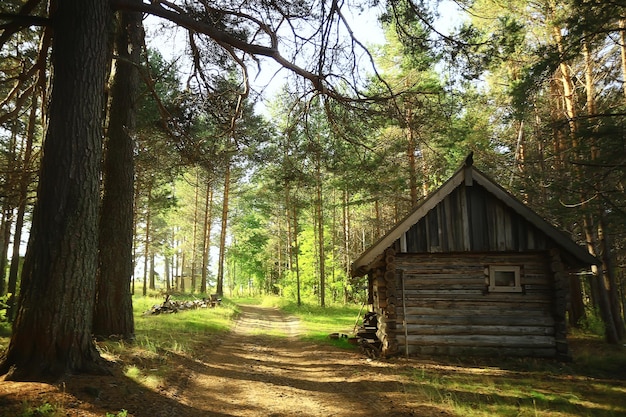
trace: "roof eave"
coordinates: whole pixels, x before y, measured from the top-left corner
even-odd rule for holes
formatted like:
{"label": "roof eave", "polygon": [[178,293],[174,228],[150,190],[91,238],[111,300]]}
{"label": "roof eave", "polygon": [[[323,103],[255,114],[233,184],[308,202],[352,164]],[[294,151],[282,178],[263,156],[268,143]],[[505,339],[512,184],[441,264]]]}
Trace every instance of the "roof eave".
{"label": "roof eave", "polygon": [[569,258],[581,261],[576,265],[570,265],[574,267],[583,268],[601,263],[585,249],[578,245],[567,236],[528,207],[472,165],[465,163],[441,187],[428,197],[388,232],[366,250],[352,263],[351,272],[352,277],[364,276],[368,271],[368,267],[378,255],[390,246],[415,223],[440,202],[457,187],[463,183],[469,187],[475,181],[508,206],[552,239],[555,243],[569,254]]}

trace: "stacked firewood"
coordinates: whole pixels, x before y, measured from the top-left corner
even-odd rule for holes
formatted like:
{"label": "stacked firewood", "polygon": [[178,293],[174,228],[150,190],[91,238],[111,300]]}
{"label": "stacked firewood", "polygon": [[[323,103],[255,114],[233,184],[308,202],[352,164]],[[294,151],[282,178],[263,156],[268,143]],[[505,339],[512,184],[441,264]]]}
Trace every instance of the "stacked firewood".
{"label": "stacked firewood", "polygon": [[191,310],[201,308],[215,307],[221,303],[221,299],[213,295],[208,299],[206,298],[190,300],[172,300],[169,294],[166,297],[164,302],[160,304],[156,304],[144,313],[144,315],[152,315],[176,313],[180,311]]}
{"label": "stacked firewood", "polygon": [[[384,272],[381,278],[381,289],[384,289],[384,300],[381,300],[382,311],[378,318],[378,335],[382,343],[382,350],[385,355],[392,355],[398,352],[398,345],[396,337],[397,323],[397,306],[398,304],[396,275],[395,252],[394,248],[388,248],[385,252],[385,263]],[[383,290],[380,295],[383,296]]]}
{"label": "stacked firewood", "polygon": [[363,325],[358,329],[357,333],[358,343],[361,351],[369,357],[372,358],[378,358],[381,354],[381,342],[377,336],[378,321],[376,312],[370,312],[365,314],[363,321]]}

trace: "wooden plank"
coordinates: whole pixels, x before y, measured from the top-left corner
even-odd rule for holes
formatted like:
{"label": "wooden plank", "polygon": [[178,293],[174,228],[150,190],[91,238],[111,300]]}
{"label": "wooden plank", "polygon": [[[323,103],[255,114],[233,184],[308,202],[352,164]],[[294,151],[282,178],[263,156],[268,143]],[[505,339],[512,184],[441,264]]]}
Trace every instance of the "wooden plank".
{"label": "wooden plank", "polygon": [[436,206],[434,209],[428,212],[425,216],[426,231],[427,245],[427,250],[434,253],[441,252],[440,240],[439,235],[438,212]]}
{"label": "wooden plank", "polygon": [[[409,334],[407,337],[407,344],[421,346],[425,345],[452,346],[492,347],[503,348],[509,347],[514,348],[556,348],[556,342],[554,336],[544,336],[528,335],[514,336],[476,335],[459,335],[431,336],[413,335]],[[404,343],[404,339],[399,342]]]}
{"label": "wooden plank", "polygon": [[442,246],[444,252],[449,252],[458,251],[459,246],[456,243],[454,232],[454,226],[456,222],[452,213],[451,204],[451,200],[454,192],[440,203],[441,212],[440,221],[440,230],[441,230],[443,239]]}
{"label": "wooden plank", "polygon": [[528,348],[506,347],[485,347],[463,346],[421,346],[409,345],[409,349],[410,355],[447,355],[455,357],[466,356],[511,357],[530,357],[553,358],[556,356],[556,348]]}
{"label": "wooden plank", "polygon": [[532,317],[545,317],[550,316],[551,309],[548,303],[531,302],[525,303],[508,303],[501,305],[470,302],[464,302],[436,301],[423,306],[413,306],[406,302],[406,310],[408,316],[426,315],[441,316],[444,310],[446,316],[466,316],[471,313],[477,315],[493,316],[494,314],[507,315],[518,315],[522,313]]}
{"label": "wooden plank", "polygon": [[406,327],[407,334],[423,336],[426,335],[507,335],[518,336],[522,335],[545,336],[554,336],[555,332],[554,326],[532,326],[528,325],[514,326],[492,325],[418,325],[413,324]]}
{"label": "wooden plank", "polygon": [[465,251],[471,251],[470,223],[469,216],[466,193],[466,187],[459,187],[459,197],[461,229],[460,232],[461,232],[462,250]]}
{"label": "wooden plank", "polygon": [[527,263],[533,265],[544,265],[549,259],[549,255],[547,251],[537,251],[521,252],[514,251],[510,252],[462,252],[440,253],[418,254],[398,254],[396,262],[404,261],[409,266],[414,265],[414,269],[418,270],[423,267],[433,267],[434,265],[441,264],[445,265],[451,262],[457,265],[464,265],[475,266],[477,262],[498,263],[509,263],[513,262],[522,263]]}
{"label": "wooden plank", "polygon": [[505,250],[512,251],[518,250],[518,243],[514,240],[513,227],[513,221],[512,217],[516,214],[514,212],[503,207],[504,217],[504,232]]}
{"label": "wooden plank", "polygon": [[501,316],[496,317],[483,315],[477,316],[451,316],[445,317],[429,315],[425,315],[407,316],[405,320],[409,329],[409,333],[412,324],[419,325],[430,325],[447,326],[462,325],[466,326],[473,325],[514,326],[554,326],[555,322],[554,318],[545,316],[541,317],[526,316],[518,314],[519,315]]}
{"label": "wooden plank", "polygon": [[491,245],[490,249],[495,249],[499,251],[505,251],[508,249],[506,245],[506,223],[505,218],[506,214],[501,204],[496,204],[492,199],[491,201],[494,217],[494,241],[495,247]]}

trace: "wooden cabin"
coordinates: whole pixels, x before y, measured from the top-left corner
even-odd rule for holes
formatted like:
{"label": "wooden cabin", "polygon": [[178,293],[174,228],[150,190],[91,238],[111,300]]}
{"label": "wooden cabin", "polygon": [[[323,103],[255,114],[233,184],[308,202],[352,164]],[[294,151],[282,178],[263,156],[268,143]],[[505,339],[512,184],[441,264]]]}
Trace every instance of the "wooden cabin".
{"label": "wooden cabin", "polygon": [[585,269],[598,262],[595,258],[473,166],[469,159],[449,180],[417,206],[412,212],[369,248],[352,265],[352,276],[368,276],[369,302],[378,319],[377,335],[381,342],[383,355],[404,354],[408,355],[425,354],[551,357],[565,359],[569,356],[566,335],[566,311],[568,296],[569,272]]}

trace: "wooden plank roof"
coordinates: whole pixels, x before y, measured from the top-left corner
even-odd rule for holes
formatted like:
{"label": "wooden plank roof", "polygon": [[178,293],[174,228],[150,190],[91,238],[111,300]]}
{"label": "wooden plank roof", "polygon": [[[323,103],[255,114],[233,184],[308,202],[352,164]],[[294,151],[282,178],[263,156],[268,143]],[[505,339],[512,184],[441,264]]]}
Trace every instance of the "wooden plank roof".
{"label": "wooden plank roof", "polygon": [[367,249],[351,264],[352,276],[361,276],[367,273],[370,267],[385,250],[389,247],[432,209],[436,207],[445,197],[462,184],[469,186],[476,182],[538,229],[540,230],[580,265],[587,266],[598,264],[598,260],[594,257],[584,248],[578,245],[565,234],[544,219],[472,165],[472,157],[468,157],[464,165],[459,168],[442,186],[429,196],[402,220],[396,224],[393,228]]}

